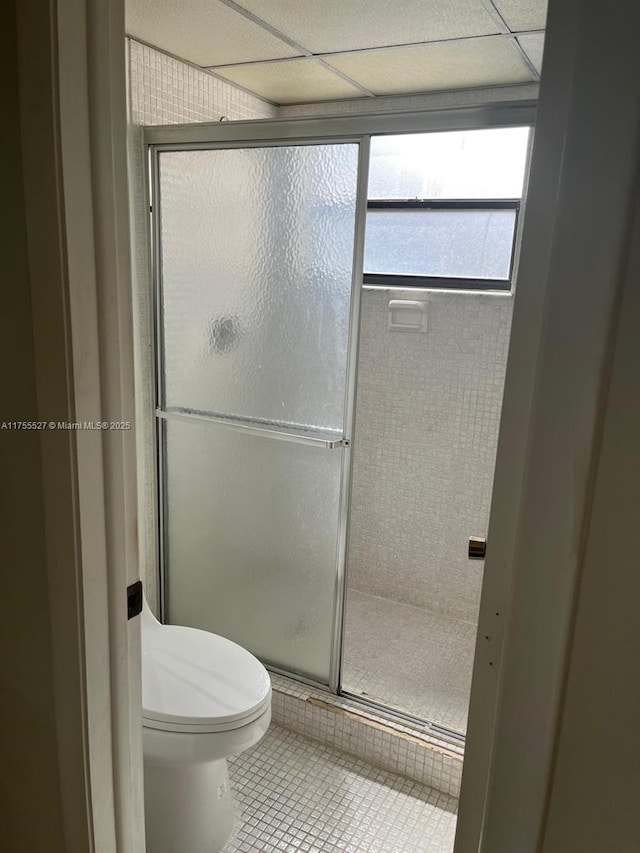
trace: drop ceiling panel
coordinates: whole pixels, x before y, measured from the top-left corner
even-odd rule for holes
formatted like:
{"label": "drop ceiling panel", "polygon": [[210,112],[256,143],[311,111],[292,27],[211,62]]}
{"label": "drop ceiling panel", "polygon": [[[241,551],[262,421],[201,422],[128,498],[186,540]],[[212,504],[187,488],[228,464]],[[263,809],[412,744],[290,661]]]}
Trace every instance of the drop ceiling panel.
{"label": "drop ceiling panel", "polygon": [[529,34],[523,34],[518,36],[518,41],[537,71],[541,72],[543,52],[544,42],[544,33],[531,33]]}
{"label": "drop ceiling panel", "polygon": [[288,104],[327,100],[363,97],[362,91],[348,83],[313,59],[299,59],[271,63],[267,62],[250,65],[240,65],[224,68],[215,67],[215,72],[226,79],[279,104]]}
{"label": "drop ceiling panel", "polygon": [[494,4],[511,30],[515,32],[544,29],[546,20],[547,8],[547,0],[493,0]]}
{"label": "drop ceiling panel", "polygon": [[126,0],[126,29],[128,34],[196,64],[206,66],[296,56],[298,52],[269,32],[216,0],[132,0]]}
{"label": "drop ceiling panel", "polygon": [[401,94],[411,92],[422,92],[531,82],[532,76],[509,39],[498,36],[489,37],[346,54],[326,59],[329,63],[377,95]]}
{"label": "drop ceiling panel", "polygon": [[258,0],[237,0],[239,4],[290,38],[314,53],[322,53],[489,34],[498,32],[495,22],[486,11],[481,0],[373,0]]}

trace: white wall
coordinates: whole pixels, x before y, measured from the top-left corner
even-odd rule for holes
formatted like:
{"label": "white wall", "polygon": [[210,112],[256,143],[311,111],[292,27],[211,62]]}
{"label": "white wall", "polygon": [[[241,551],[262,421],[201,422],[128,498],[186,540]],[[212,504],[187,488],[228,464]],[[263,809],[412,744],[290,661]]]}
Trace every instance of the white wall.
{"label": "white wall", "polygon": [[144,189],[144,171],[146,167],[141,128],[150,125],[177,124],[219,120],[223,117],[230,121],[269,118],[275,116],[277,107],[193,66],[128,38],[129,106],[129,161],[134,262],[134,288],[136,303],[136,433],[139,474],[140,562],[147,598],[152,609],[157,612],[157,578],[155,498],[155,463],[153,439],[153,353],[151,283],[149,278],[148,239],[148,210]]}

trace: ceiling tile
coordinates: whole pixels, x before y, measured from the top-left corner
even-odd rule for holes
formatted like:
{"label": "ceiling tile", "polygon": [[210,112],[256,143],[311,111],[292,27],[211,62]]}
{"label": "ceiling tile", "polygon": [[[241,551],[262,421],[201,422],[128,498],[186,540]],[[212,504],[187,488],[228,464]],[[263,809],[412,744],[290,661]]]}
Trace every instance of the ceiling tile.
{"label": "ceiling tile", "polygon": [[511,30],[515,32],[544,29],[546,21],[547,9],[547,0],[493,0],[494,4]]}
{"label": "ceiling tile", "polygon": [[270,0],[237,0],[239,4],[295,41],[314,53],[323,53],[489,34],[499,32],[495,22],[486,11],[481,0],[387,0]]}
{"label": "ceiling tile", "polygon": [[216,0],[132,0],[126,0],[126,30],[128,34],[141,40],[201,66],[296,56],[298,52],[264,29]]}
{"label": "ceiling tile", "polygon": [[215,73],[278,104],[304,103],[316,101],[363,97],[361,90],[351,85],[313,59],[299,59],[272,63],[268,62],[249,65],[238,65],[225,68],[215,67]]}
{"label": "ceiling tile", "polygon": [[531,82],[532,76],[509,39],[498,36],[489,37],[346,54],[326,59],[329,63],[374,93],[380,95],[479,87],[483,86]]}
{"label": "ceiling tile", "polygon": [[538,72],[541,73],[544,41],[544,33],[530,33],[528,34],[522,34],[517,37],[519,43]]}

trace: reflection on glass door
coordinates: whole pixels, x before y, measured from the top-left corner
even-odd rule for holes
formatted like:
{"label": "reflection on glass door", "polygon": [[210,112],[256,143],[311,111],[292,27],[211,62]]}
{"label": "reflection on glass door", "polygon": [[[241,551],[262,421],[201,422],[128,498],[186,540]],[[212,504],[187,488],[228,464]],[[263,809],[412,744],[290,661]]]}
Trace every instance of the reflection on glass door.
{"label": "reflection on glass door", "polygon": [[356,218],[359,146],[356,142],[177,150],[164,148],[156,151],[156,184],[158,292],[158,414],[162,499],[165,620],[203,628],[236,640],[268,663],[328,684],[336,610],[336,581],[339,558],[341,488],[345,475],[345,421]]}

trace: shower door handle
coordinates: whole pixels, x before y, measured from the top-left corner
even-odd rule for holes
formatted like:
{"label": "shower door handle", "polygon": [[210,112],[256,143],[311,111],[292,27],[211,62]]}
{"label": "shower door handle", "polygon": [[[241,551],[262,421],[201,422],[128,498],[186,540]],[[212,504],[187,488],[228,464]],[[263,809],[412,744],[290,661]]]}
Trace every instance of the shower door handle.
{"label": "shower door handle", "polygon": [[486,555],[486,538],[470,536],[468,543],[468,557],[472,560],[484,560]]}

